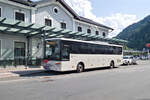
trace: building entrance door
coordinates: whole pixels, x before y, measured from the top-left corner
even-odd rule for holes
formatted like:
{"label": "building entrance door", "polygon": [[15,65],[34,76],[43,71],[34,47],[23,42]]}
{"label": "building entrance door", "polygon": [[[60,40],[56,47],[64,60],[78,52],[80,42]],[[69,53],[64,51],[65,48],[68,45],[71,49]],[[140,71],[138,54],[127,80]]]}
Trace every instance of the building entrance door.
{"label": "building entrance door", "polygon": [[23,42],[15,42],[14,45],[14,53],[15,65],[25,65],[25,43]]}

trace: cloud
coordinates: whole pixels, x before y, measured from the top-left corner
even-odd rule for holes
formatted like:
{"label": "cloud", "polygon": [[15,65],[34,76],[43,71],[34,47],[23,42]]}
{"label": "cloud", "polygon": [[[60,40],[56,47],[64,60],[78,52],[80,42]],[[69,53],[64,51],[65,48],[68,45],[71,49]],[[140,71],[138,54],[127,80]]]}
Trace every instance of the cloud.
{"label": "cloud", "polygon": [[97,17],[98,21],[102,23],[103,24],[107,25],[113,28],[115,30],[111,33],[110,33],[109,37],[114,37],[115,36],[123,30],[123,29],[132,24],[135,22],[137,22],[137,18],[136,15],[126,14],[117,13],[110,16],[106,17]]}
{"label": "cloud", "polygon": [[111,27],[114,28],[114,31],[109,34],[109,37],[113,37],[117,35],[119,33],[126,27],[131,24],[137,21],[137,19],[136,15],[131,14],[127,14],[117,13],[110,15],[112,16],[103,17],[99,17],[93,14],[92,11],[92,5],[90,1],[88,0],[65,0],[78,14],[87,18],[91,19],[100,23]]}
{"label": "cloud", "polygon": [[69,3],[69,7],[70,6],[81,16],[92,19],[97,19],[97,17],[92,13],[92,9],[93,9],[90,1],[88,0],[65,0],[68,5]]}

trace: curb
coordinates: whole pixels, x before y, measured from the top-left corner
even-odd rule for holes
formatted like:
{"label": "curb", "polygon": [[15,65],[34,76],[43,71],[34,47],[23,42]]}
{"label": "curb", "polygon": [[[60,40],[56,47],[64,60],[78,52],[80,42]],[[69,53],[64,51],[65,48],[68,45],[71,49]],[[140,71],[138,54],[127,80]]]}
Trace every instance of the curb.
{"label": "curb", "polygon": [[31,70],[27,71],[13,71],[2,73],[0,73],[0,81],[2,79],[6,79],[16,77],[20,77],[34,74],[44,72],[44,70]]}
{"label": "curb", "polygon": [[2,73],[4,74],[0,74],[0,80],[11,78],[15,77],[19,77],[19,75],[18,74],[10,73]]}

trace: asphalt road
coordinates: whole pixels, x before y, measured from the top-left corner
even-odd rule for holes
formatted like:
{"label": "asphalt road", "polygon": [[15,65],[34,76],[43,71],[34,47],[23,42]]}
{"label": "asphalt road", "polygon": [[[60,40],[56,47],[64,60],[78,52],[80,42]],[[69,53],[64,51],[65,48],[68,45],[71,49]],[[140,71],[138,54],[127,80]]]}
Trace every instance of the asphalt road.
{"label": "asphalt road", "polygon": [[0,100],[150,100],[150,61],[146,61],[148,62],[140,62],[139,65],[123,66],[118,67],[120,68],[110,69],[106,68],[94,70],[90,70],[83,73],[76,73],[72,72],[62,73],[51,72],[47,73],[40,73],[32,75],[26,76],[20,78],[9,80],[0,81]]}

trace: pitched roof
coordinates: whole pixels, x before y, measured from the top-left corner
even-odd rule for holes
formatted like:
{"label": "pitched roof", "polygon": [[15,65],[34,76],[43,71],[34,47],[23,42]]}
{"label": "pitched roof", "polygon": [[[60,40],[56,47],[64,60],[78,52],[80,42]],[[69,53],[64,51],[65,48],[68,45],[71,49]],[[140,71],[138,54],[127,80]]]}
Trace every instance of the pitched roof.
{"label": "pitched roof", "polygon": [[109,27],[102,24],[96,22],[90,19],[80,16],[79,15],[80,19],[79,20],[84,22],[88,22],[87,23],[96,25],[102,27],[112,30],[113,30],[113,29]]}
{"label": "pitched roof", "polygon": [[[90,19],[86,18],[83,17],[78,15],[64,0],[55,0],[58,2],[71,13],[74,17],[76,19],[80,21],[84,22],[95,25],[101,27],[107,28],[108,29],[113,30],[113,29],[107,26],[101,24]],[[51,1],[53,0],[42,0],[35,3],[38,4],[45,3]]]}
{"label": "pitched roof", "polygon": [[[86,18],[83,17],[78,15],[64,0],[55,0],[58,2],[71,13],[74,17],[76,19],[80,21],[95,25],[101,27],[107,28],[108,29],[113,30],[113,29],[109,27],[96,22],[90,19]],[[30,0],[8,0],[11,1],[22,4],[28,6],[30,6],[35,7],[37,5],[48,2],[53,1],[51,0],[42,0],[34,2]]]}
{"label": "pitched roof", "polygon": [[34,1],[35,4],[38,5],[36,4],[46,3],[50,1],[54,1],[52,0],[40,0],[38,1]]}
{"label": "pitched roof", "polygon": [[35,3],[29,0],[8,0],[10,1],[22,4],[28,6],[35,7],[37,5],[33,4]]}

